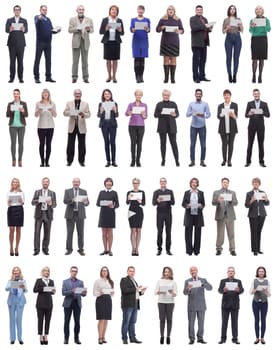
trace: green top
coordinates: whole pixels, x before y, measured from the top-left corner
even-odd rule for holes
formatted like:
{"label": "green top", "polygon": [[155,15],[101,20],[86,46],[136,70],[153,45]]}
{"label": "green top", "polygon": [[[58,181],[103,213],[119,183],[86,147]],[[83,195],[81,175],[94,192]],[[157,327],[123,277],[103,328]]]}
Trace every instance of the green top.
{"label": "green top", "polygon": [[[13,127],[21,127],[25,126],[21,123],[20,112],[21,111],[17,110],[15,111],[14,112],[14,116],[12,125],[9,126]],[[18,105],[19,107],[20,103],[14,103],[14,105]]]}
{"label": "green top", "polygon": [[[268,33],[271,29],[270,22],[266,17],[259,17],[252,19],[250,22],[250,26],[249,30],[253,37],[267,36],[267,31]],[[257,25],[254,27],[251,26],[252,22],[255,22],[256,19],[265,19],[266,21],[266,25],[264,26],[257,26]]]}

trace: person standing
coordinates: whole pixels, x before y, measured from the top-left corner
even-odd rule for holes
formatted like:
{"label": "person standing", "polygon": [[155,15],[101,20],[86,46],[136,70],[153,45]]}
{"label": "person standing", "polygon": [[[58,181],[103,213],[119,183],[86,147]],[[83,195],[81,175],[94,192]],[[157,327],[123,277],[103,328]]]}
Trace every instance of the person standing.
{"label": "person standing", "polygon": [[176,10],[174,6],[170,5],[167,9],[166,14],[160,19],[156,29],[158,33],[162,32],[160,47],[160,55],[163,56],[164,78],[164,83],[168,83],[169,75],[171,79],[171,83],[175,83],[176,60],[179,55],[180,51],[180,47],[179,34],[184,34],[184,29],[180,18],[176,14]]}
{"label": "person standing", "polygon": [[189,104],[186,115],[188,117],[192,117],[192,120],[190,130],[190,138],[191,142],[190,149],[190,156],[191,162],[189,165],[190,167],[195,165],[195,150],[197,138],[197,134],[199,136],[201,148],[200,164],[202,167],[206,167],[205,161],[206,151],[206,121],[211,115],[208,104],[202,100],[203,93],[201,89],[195,89],[195,95],[196,101]]}
{"label": "person standing", "polygon": [[218,291],[222,296],[222,305],[221,303],[222,319],[221,338],[219,344],[225,343],[227,338],[227,331],[229,315],[231,315],[232,342],[232,343],[236,344],[240,344],[238,337],[238,317],[240,306],[240,300],[239,295],[244,292],[241,280],[235,278],[235,271],[234,267],[228,267],[227,272],[227,278],[221,280]]}
{"label": "person standing", "polygon": [[43,225],[44,230],[44,234],[42,242],[42,250],[45,255],[49,255],[49,249],[51,226],[53,218],[53,210],[56,206],[56,196],[55,192],[50,190],[49,187],[50,182],[49,178],[46,177],[42,179],[42,189],[36,190],[31,203],[35,208],[34,219],[35,217],[34,240],[34,251],[33,255],[38,255],[40,251],[40,241],[41,229]]}
{"label": "person standing", "polygon": [[24,343],[22,339],[22,319],[23,315],[24,307],[26,303],[25,293],[27,293],[27,287],[20,267],[16,266],[12,269],[12,274],[10,279],[7,284],[5,290],[9,292],[8,298],[7,302],[9,310],[10,326],[10,344],[14,344],[16,339],[17,338],[20,345],[23,345]]}
{"label": "person standing", "polygon": [[23,76],[23,62],[25,46],[26,46],[25,35],[28,31],[28,24],[27,20],[21,17],[21,8],[18,4],[13,7],[14,17],[7,19],[5,29],[8,34],[8,38],[7,45],[9,50],[10,64],[10,78],[9,83],[12,83],[14,80],[16,72],[16,61],[17,63],[17,72],[18,78],[20,83],[24,83]]}
{"label": "person standing", "polygon": [[49,267],[45,266],[41,272],[41,278],[37,279],[33,288],[33,293],[38,293],[36,301],[36,305],[38,321],[38,334],[40,337],[40,345],[48,345],[48,336],[49,332],[53,306],[52,295],[54,295],[56,291],[54,281],[48,277],[50,277],[50,271]]}
{"label": "person standing", "polygon": [[24,147],[24,139],[26,122],[25,118],[28,117],[28,112],[27,103],[21,100],[21,94],[19,89],[14,89],[13,94],[14,100],[7,105],[6,117],[9,118],[9,128],[11,143],[12,167],[16,166],[16,143],[18,137],[18,166],[22,168],[22,159]]}
{"label": "person standing", "polygon": [[137,83],[143,83],[144,81],[143,77],[145,65],[145,58],[148,57],[148,51],[149,47],[148,34],[151,29],[150,19],[145,17],[144,16],[145,8],[142,4],[137,7],[137,17],[131,19],[130,30],[133,34],[132,39],[132,55],[134,59],[134,70]]}
{"label": "person standing", "polygon": [[250,226],[251,238],[251,250],[254,255],[263,254],[261,250],[261,236],[262,230],[265,220],[267,214],[266,211],[265,206],[269,205],[270,203],[266,193],[259,189],[261,182],[260,178],[253,178],[252,181],[253,188],[251,191],[247,192],[245,202],[245,207],[249,209],[248,214]]}
{"label": "person standing", "polygon": [[138,285],[134,278],[135,273],[135,269],[133,266],[129,266],[127,270],[127,276],[121,279],[120,283],[121,295],[121,306],[123,314],[122,326],[121,331],[123,344],[128,344],[128,335],[130,343],[134,343],[139,344],[143,342],[136,338],[135,326],[137,319],[137,313],[140,308],[140,296],[144,294],[147,288]]}
{"label": "person standing", "polygon": [[78,5],[76,10],[77,16],[70,19],[69,23],[69,27],[68,31],[73,34],[72,39],[72,54],[73,58],[72,71],[72,83],[76,83],[78,78],[78,69],[80,55],[82,62],[82,74],[84,83],[89,83],[88,60],[88,55],[90,44],[90,35],[94,30],[93,26],[93,22],[91,18],[85,16],[85,9],[83,5]]}
{"label": "person standing", "polygon": [[265,128],[264,117],[269,118],[270,116],[270,112],[267,103],[260,100],[260,89],[254,89],[253,94],[254,100],[247,103],[247,109],[246,107],[245,117],[249,118],[248,131],[248,142],[247,151],[246,162],[245,166],[247,167],[251,165],[251,161],[252,151],[255,135],[257,134],[258,145],[259,149],[259,163],[261,167],[266,167],[264,160],[264,148]]}
{"label": "person standing", "polygon": [[[266,320],[268,308],[268,298],[271,294],[270,289],[270,284],[267,278],[267,275],[265,267],[261,266],[257,268],[257,269],[255,278],[252,283],[249,293],[253,295],[252,308],[254,316],[255,322],[255,329],[256,339],[254,342],[254,344],[262,343],[260,344],[265,344],[264,336],[266,329]],[[259,336],[261,332],[261,337]]]}
{"label": "person standing", "polygon": [[197,5],[195,11],[195,16],[190,17],[191,39],[191,43],[193,55],[192,63],[193,71],[193,79],[195,83],[200,83],[202,80],[207,82],[211,80],[206,78],[205,72],[205,68],[207,57],[207,47],[210,43],[209,38],[209,32],[211,32],[213,28],[213,25],[209,25],[207,18],[203,17],[203,8],[201,5]]}
{"label": "person standing", "polygon": [[236,256],[235,245],[234,222],[236,218],[234,208],[238,203],[235,192],[228,189],[229,185],[229,179],[224,177],[221,181],[221,189],[214,191],[212,201],[212,205],[216,206],[215,219],[217,222],[217,230],[216,251],[216,255],[221,255],[223,247],[225,232],[226,227],[229,243],[229,251],[232,256]]}
{"label": "person standing", "polygon": [[73,187],[65,190],[64,197],[64,204],[66,204],[66,209],[65,213],[67,232],[66,247],[66,251],[65,255],[70,255],[73,250],[73,234],[75,226],[76,225],[77,232],[78,236],[78,251],[81,256],[85,256],[84,249],[84,221],[86,217],[85,207],[89,205],[89,202],[86,190],[80,188],[80,178],[74,178],[72,182]]}
{"label": "person standing", "polygon": [[166,242],[165,244],[166,248],[166,252],[168,255],[172,255],[171,250],[171,239],[172,217],[171,207],[175,204],[174,194],[172,190],[167,189],[167,180],[163,176],[160,180],[160,189],[157,189],[153,194],[152,204],[157,207],[157,256],[161,255],[162,251],[163,239],[163,229],[165,224],[166,238]]}
{"label": "person standing", "polygon": [[[205,206],[204,192],[198,190],[199,182],[198,178],[192,178],[190,181],[190,190],[185,191],[182,203],[182,205],[185,209],[184,223],[185,229],[185,233],[186,253],[189,255],[197,255],[200,253],[201,239],[201,229],[204,225],[203,210]],[[193,238],[193,227],[194,229],[194,241]]]}
{"label": "person standing", "polygon": [[77,279],[78,269],[75,265],[70,268],[70,277],[63,281],[62,288],[62,294],[64,297],[63,305],[64,309],[64,344],[69,344],[70,328],[70,323],[72,312],[74,319],[74,342],[80,346],[81,342],[79,338],[80,328],[80,320],[82,304],[82,297],[87,296],[87,290],[84,286],[83,280]]}
{"label": "person standing", "polygon": [[[188,329],[188,333],[190,341],[189,344],[194,344],[196,338],[197,336],[197,342],[203,344],[208,343],[203,339],[204,333],[204,323],[206,307],[205,294],[205,290],[209,291],[212,290],[212,285],[204,278],[198,277],[198,268],[193,265],[190,269],[191,278],[187,279],[184,284],[184,288],[183,293],[188,296],[188,323],[189,321]],[[196,317],[198,321],[198,329],[196,337],[194,328]]]}
{"label": "person standing", "polygon": [[177,129],[176,120],[175,120],[179,115],[178,108],[176,102],[170,101],[171,91],[164,89],[162,92],[162,96],[163,100],[156,105],[154,113],[154,117],[158,119],[158,124],[157,131],[160,137],[160,143],[161,155],[162,159],[161,166],[165,166],[167,134],[169,138],[175,160],[176,166],[180,166],[178,148],[176,140]]}
{"label": "person standing", "polygon": [[39,69],[42,53],[44,53],[45,59],[45,68],[46,82],[56,83],[56,81],[52,79],[51,66],[51,60],[52,38],[52,34],[60,32],[61,28],[57,27],[55,30],[49,17],[47,17],[47,11],[48,9],[46,5],[40,5],[40,14],[35,16],[34,20],[36,29],[36,51],[34,64],[33,71],[34,75],[35,83],[41,83],[40,78],[40,74]]}
{"label": "person standing", "polygon": [[236,134],[238,131],[237,124],[236,120],[238,116],[238,105],[231,101],[231,91],[227,89],[223,91],[224,103],[218,105],[217,114],[219,121],[218,133],[219,133],[221,138],[222,144],[222,154],[223,160],[220,166],[225,166],[226,162],[228,166],[232,167],[232,157],[234,145],[234,141]]}
{"label": "person standing", "polygon": [[86,143],[86,134],[87,130],[86,125],[86,118],[89,118],[90,116],[89,104],[81,100],[82,92],[79,88],[74,91],[74,100],[67,102],[65,109],[63,113],[65,117],[69,117],[68,124],[68,129],[67,154],[67,166],[71,166],[74,159],[75,149],[75,141],[77,135],[78,141],[78,159],[80,166],[85,167]]}

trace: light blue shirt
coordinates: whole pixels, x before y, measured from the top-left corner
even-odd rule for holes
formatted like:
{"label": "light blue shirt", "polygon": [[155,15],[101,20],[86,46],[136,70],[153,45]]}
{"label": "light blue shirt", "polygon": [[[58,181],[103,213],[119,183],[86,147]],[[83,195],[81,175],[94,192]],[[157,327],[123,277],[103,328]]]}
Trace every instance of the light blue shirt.
{"label": "light blue shirt", "polygon": [[[208,103],[207,103],[203,101],[198,102],[194,101],[196,102],[191,102],[188,107],[187,114],[186,112],[186,117],[191,117],[192,115],[192,119],[191,126],[195,128],[200,128],[205,127],[205,119],[209,118],[211,115],[209,108]],[[203,117],[195,115],[198,113],[203,114],[205,115]]]}

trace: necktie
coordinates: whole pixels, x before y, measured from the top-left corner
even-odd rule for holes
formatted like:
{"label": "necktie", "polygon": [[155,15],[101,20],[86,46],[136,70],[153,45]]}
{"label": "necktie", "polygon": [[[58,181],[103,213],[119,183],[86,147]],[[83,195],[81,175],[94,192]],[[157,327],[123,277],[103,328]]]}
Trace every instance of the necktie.
{"label": "necktie", "polygon": [[[78,189],[74,189],[74,195],[76,199],[78,195]],[[78,211],[78,201],[75,201],[75,206],[74,210],[77,211]]]}

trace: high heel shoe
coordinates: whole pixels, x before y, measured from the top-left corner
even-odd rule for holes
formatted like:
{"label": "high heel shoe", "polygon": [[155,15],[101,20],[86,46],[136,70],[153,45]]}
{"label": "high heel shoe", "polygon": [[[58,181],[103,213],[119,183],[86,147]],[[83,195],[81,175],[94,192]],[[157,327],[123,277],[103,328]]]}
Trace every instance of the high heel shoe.
{"label": "high heel shoe", "polygon": [[253,74],[252,79],[252,83],[256,83],[256,74]]}
{"label": "high heel shoe", "polygon": [[10,256],[14,256],[14,251],[12,250],[10,250]]}
{"label": "high heel shoe", "polygon": [[160,338],[160,344],[164,344],[164,337],[162,335]]}
{"label": "high heel shoe", "polygon": [[19,253],[17,249],[15,249],[15,253],[14,254],[15,256],[19,256]]}
{"label": "high heel shoe", "polygon": [[260,341],[261,341],[261,345],[262,343],[263,345],[267,343],[265,341],[262,337]]}
{"label": "high heel shoe", "polygon": [[98,344],[101,344],[99,345],[103,344],[103,342],[102,338],[99,338],[98,340]]}
{"label": "high heel shoe", "polygon": [[256,339],[254,342],[254,344],[258,344],[260,341],[260,339]]}
{"label": "high heel shoe", "polygon": [[104,337],[103,339],[102,337],[102,343],[106,344],[107,342]]}

